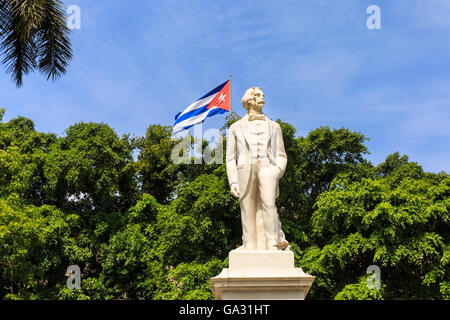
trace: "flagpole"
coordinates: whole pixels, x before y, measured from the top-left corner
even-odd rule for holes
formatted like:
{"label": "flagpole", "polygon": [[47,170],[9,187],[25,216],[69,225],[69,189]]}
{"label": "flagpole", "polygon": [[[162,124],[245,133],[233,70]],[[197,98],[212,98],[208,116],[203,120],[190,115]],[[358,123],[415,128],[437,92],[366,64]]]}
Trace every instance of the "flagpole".
{"label": "flagpole", "polygon": [[232,76],[230,72],[229,76],[230,86],[230,115],[232,111]]}
{"label": "flagpole", "polygon": [[[228,115],[226,117],[227,122],[225,123],[225,124],[221,129],[222,131],[225,130],[226,123],[232,119],[236,119],[240,118],[237,114],[232,111],[232,75],[230,74],[229,73],[230,91],[230,111]],[[223,137],[223,133],[221,131],[221,133]]]}

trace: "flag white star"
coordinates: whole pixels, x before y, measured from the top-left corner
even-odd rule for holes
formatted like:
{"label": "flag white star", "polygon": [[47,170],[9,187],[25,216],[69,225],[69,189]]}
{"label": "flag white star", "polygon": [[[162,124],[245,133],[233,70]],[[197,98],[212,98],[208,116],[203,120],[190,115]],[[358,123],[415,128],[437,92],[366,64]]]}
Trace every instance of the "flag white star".
{"label": "flag white star", "polygon": [[219,102],[223,102],[225,99],[226,95],[222,94],[221,94],[219,98]]}

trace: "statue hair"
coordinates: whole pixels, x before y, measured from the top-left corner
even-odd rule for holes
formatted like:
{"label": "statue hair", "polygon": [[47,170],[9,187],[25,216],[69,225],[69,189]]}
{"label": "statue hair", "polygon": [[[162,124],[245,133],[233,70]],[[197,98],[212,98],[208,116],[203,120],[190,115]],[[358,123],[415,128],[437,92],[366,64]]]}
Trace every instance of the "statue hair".
{"label": "statue hair", "polygon": [[258,89],[262,91],[261,88],[257,87],[252,87],[248,89],[247,89],[241,101],[244,108],[245,109],[248,111],[249,100],[250,102],[253,98],[254,100],[254,94],[257,88]]}

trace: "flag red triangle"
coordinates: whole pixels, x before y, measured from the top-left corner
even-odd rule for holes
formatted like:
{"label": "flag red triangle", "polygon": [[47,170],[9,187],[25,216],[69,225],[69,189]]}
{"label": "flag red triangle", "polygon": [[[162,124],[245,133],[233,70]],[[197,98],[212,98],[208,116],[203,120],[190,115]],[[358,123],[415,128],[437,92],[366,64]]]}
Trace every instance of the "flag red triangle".
{"label": "flag red triangle", "polygon": [[217,94],[213,100],[208,106],[207,108],[209,109],[215,107],[226,110],[226,111],[230,111],[231,107],[230,86],[230,81],[228,81],[221,91],[217,93]]}

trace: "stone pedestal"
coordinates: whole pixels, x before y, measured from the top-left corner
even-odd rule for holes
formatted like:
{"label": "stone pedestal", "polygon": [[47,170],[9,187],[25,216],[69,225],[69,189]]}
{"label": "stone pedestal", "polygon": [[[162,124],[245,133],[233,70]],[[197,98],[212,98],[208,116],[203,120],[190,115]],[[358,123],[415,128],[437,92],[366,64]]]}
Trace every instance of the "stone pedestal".
{"label": "stone pedestal", "polygon": [[289,250],[282,251],[260,250],[253,251],[247,250],[232,250],[229,255],[229,268],[224,268],[219,275],[211,279],[213,294],[217,300],[304,300],[315,278],[303,272],[301,268],[294,268],[294,253]]}

